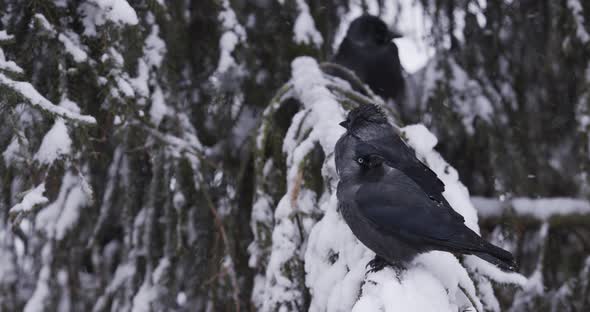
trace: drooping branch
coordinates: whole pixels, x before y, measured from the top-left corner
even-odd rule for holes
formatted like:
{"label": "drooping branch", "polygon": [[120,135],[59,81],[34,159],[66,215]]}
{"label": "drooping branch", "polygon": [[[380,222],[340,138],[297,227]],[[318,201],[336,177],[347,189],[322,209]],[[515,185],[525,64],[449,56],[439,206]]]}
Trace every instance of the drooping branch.
{"label": "drooping branch", "polygon": [[79,114],[71,111],[63,107],[58,106],[52,103],[38,92],[30,83],[26,82],[13,80],[1,73],[0,74],[0,84],[21,96],[28,103],[49,113],[68,120],[87,125],[91,125],[96,124],[96,120],[93,116]]}
{"label": "drooping branch", "polygon": [[526,225],[537,225],[546,221],[551,226],[563,226],[590,225],[590,201],[582,199],[568,198],[539,198],[535,199],[520,197],[504,200],[492,198],[476,197],[472,197],[471,199],[478,212],[478,213],[484,224],[498,224],[504,219],[511,219]]}

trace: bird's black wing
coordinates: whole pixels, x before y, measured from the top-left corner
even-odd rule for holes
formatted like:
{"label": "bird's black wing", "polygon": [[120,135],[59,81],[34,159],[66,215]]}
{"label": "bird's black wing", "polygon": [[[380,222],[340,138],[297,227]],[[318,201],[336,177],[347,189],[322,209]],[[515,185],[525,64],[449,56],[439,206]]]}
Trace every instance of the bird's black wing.
{"label": "bird's black wing", "polygon": [[423,163],[415,156],[415,152],[409,147],[403,141],[399,136],[395,135],[385,136],[365,142],[368,146],[367,149],[373,149],[385,159],[385,163],[389,166],[397,169],[401,171],[408,177],[412,179],[420,188],[424,192],[433,200],[441,204],[455,218],[459,221],[464,222],[464,218],[451,207],[444,197],[445,185],[431,169]]}
{"label": "bird's black wing", "polygon": [[379,181],[368,182],[362,184],[356,193],[354,199],[362,214],[374,224],[380,230],[393,235],[400,235],[411,240],[433,240],[442,242],[451,240],[466,226],[445,209],[438,207],[439,203],[431,200],[412,179],[408,178],[404,173],[395,169],[387,169],[390,171]]}
{"label": "bird's black wing", "polygon": [[354,200],[362,216],[366,218],[381,232],[386,235],[391,235],[405,240],[411,244],[425,245],[432,249],[476,255],[496,265],[505,270],[515,270],[515,264],[513,256],[508,252],[487,242],[448,211],[435,206],[440,204],[430,199],[415,182],[400,171],[395,169],[388,169],[387,173],[378,181],[362,183],[354,195]]}
{"label": "bird's black wing", "polygon": [[380,181],[366,182],[359,187],[354,196],[354,200],[362,216],[366,218],[378,229],[385,234],[404,239],[409,243],[426,245],[433,249],[477,255],[483,259],[492,263],[505,270],[514,270],[516,266],[512,254],[487,242],[446,209],[439,209],[440,203],[431,200],[414,181],[398,170],[394,169],[389,169]]}
{"label": "bird's black wing", "polygon": [[423,163],[415,156],[415,152],[409,147],[403,141],[398,135],[393,135],[380,138],[370,143],[376,144],[384,155],[389,165],[403,172],[412,179],[430,196],[439,201],[444,201],[443,193],[445,189],[445,185],[431,169]]}

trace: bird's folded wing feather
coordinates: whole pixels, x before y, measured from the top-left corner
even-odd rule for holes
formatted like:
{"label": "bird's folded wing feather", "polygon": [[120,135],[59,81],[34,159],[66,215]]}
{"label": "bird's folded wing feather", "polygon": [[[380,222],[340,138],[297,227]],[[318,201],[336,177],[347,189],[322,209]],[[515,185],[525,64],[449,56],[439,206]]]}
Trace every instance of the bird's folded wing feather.
{"label": "bird's folded wing feather", "polygon": [[411,242],[427,243],[449,251],[470,252],[487,251],[489,245],[478,235],[470,229],[452,213],[447,210],[436,206],[442,204],[432,200],[413,180],[397,169],[390,168],[380,181],[365,183],[356,191],[354,200],[361,214],[382,231],[391,235],[397,235]]}
{"label": "bird's folded wing feather", "polygon": [[448,240],[456,234],[458,226],[464,226],[445,209],[436,208],[437,203],[432,200],[410,179],[401,173],[396,175],[401,178],[397,181],[385,181],[370,183],[364,183],[355,194],[355,201],[362,215],[371,221],[376,227],[385,232],[414,238],[427,238],[439,240]]}
{"label": "bird's folded wing feather", "polygon": [[513,257],[509,252],[488,243],[447,210],[436,206],[441,204],[431,200],[420,188],[415,182],[400,171],[395,169],[390,169],[380,181],[363,183],[354,194],[354,204],[360,213],[361,217],[365,218],[384,234],[403,239],[410,243],[430,245],[434,249],[473,254],[485,257],[489,261],[510,270],[514,268]]}
{"label": "bird's folded wing feather", "polygon": [[401,171],[408,177],[412,179],[429,197],[443,205],[450,212],[452,216],[464,223],[464,218],[451,207],[443,196],[445,189],[445,185],[431,169],[423,163],[415,156],[415,152],[409,147],[397,136],[386,136],[376,140],[367,143],[373,146],[385,159],[385,163],[389,166],[397,169]]}

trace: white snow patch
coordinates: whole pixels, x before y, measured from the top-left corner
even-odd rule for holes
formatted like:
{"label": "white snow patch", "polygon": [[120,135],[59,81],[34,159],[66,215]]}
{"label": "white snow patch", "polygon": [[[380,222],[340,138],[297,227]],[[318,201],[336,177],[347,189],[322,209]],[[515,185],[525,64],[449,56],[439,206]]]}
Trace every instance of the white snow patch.
{"label": "white snow patch", "polygon": [[[157,126],[166,115],[170,113],[170,108],[166,105],[164,93],[158,82],[158,73],[167,50],[165,43],[159,35],[159,27],[155,22],[154,16],[148,12],[146,20],[151,26],[150,34],[145,39],[143,50],[144,55],[138,61],[138,70],[137,77],[128,79],[129,83],[138,94],[143,97],[149,98],[151,103],[149,111],[149,115],[152,122]],[[122,79],[119,87],[127,97],[130,93]],[[153,91],[150,95],[150,86]]]}
{"label": "white snow patch", "polygon": [[117,84],[118,88],[122,93],[124,96],[129,97],[134,97],[135,95],[135,93],[129,82],[125,79],[121,77],[116,77]]}
{"label": "white snow patch", "polygon": [[11,142],[3,153],[3,157],[6,164],[10,164],[15,162],[22,157],[20,156],[21,152],[21,145],[19,141],[18,137],[14,136],[11,141]]}
{"label": "white snow patch", "polygon": [[[55,27],[49,22],[43,14],[38,13],[34,15],[34,17],[40,27],[51,36],[54,37],[56,36],[58,40],[62,43],[65,49],[65,52],[72,56],[75,62],[79,63],[84,62],[89,58],[86,51],[88,48],[81,43],[79,35],[77,33],[70,31],[60,32],[56,31]],[[32,28],[35,25],[31,25]]]}
{"label": "white snow patch", "polygon": [[246,32],[243,26],[238,22],[237,17],[231,6],[229,0],[222,0],[223,9],[218,16],[219,21],[222,23],[224,32],[221,36],[219,46],[220,44],[220,57],[217,68],[213,77],[225,72],[232,67],[237,66],[236,62],[232,55],[238,43],[246,43]]}
{"label": "white snow patch", "polygon": [[44,97],[28,82],[15,81],[0,73],[0,84],[1,84],[18,93],[26,99],[31,104],[51,113],[64,118],[79,122],[91,124],[95,124],[97,120],[93,117],[72,112],[67,109],[55,105]]}
{"label": "white snow patch", "polygon": [[14,37],[14,35],[12,35],[8,34],[6,30],[0,30],[0,41],[5,41],[12,40]]}
{"label": "white snow patch", "polygon": [[126,263],[118,266],[113,277],[108,286],[106,292],[111,293],[116,291],[125,282],[135,274],[136,270],[133,264]]}
{"label": "white snow patch", "polygon": [[369,311],[383,311],[387,312],[400,311],[422,311],[426,312],[433,311],[456,311],[460,310],[458,306],[448,300],[448,295],[445,290],[444,285],[426,269],[417,267],[406,272],[402,277],[401,281],[397,280],[394,273],[389,267],[375,274],[370,274],[367,278],[367,282],[363,285],[362,292],[363,294],[353,309],[352,312]]}
{"label": "white snow patch", "polygon": [[0,69],[3,70],[9,71],[15,73],[23,73],[23,69],[14,62],[12,61],[7,61],[3,50],[0,47]]}
{"label": "white snow patch", "polygon": [[161,88],[157,87],[152,95],[152,104],[149,111],[150,117],[152,121],[156,126],[160,124],[161,121],[168,113],[169,108],[166,106],[163,94]]}
{"label": "white snow patch", "polygon": [[514,209],[520,214],[527,215],[532,215],[541,220],[546,220],[552,216],[558,215],[581,214],[586,214],[590,213],[590,204],[588,201],[565,198],[543,199],[516,198],[512,200]]}
{"label": "white snow patch", "polygon": [[46,204],[48,200],[43,194],[45,191],[45,183],[42,183],[33,189],[29,190],[23,198],[21,202],[13,206],[10,210],[12,212],[27,212],[33,210],[31,209],[37,205]]}
{"label": "white snow patch", "polygon": [[235,64],[235,60],[231,54],[234,50],[238,43],[239,42],[238,37],[234,32],[226,32],[221,36],[220,43],[220,47],[221,53],[219,63],[217,70],[220,72],[224,72],[228,70],[231,66]]}
{"label": "white snow patch", "polygon": [[260,265],[261,260],[265,253],[257,243],[258,242],[267,241],[269,238],[266,231],[263,227],[272,225],[274,219],[271,206],[271,200],[268,195],[262,194],[257,194],[257,197],[252,207],[251,224],[250,223],[255,238],[248,247],[248,251],[250,255],[248,264],[250,268],[255,268]]}
{"label": "white snow patch", "polygon": [[80,177],[67,172],[63,177],[62,182],[58,196],[55,201],[40,211],[36,217],[36,225],[38,229],[44,232],[50,237],[62,240],[69,231],[78,221],[80,214],[80,210],[91,202],[92,198],[92,194],[88,194],[84,187]]}
{"label": "white snow patch", "polygon": [[[17,282],[19,277],[19,269],[16,264],[15,258],[21,255],[18,244],[23,242],[19,239],[15,239],[14,249],[12,249],[10,245],[6,246],[7,245],[3,242],[0,243],[0,285],[9,285]],[[6,229],[0,229],[0,237],[7,237],[11,234],[6,233]]]}
{"label": "white snow patch", "polygon": [[473,197],[472,199],[478,210],[478,214],[483,217],[499,217],[508,209],[512,209],[517,215],[534,217],[533,218],[546,221],[552,217],[557,216],[563,216],[577,214],[590,214],[590,202],[582,199],[556,197],[554,198],[534,198],[518,197],[503,201],[497,199],[493,199],[480,197]]}
{"label": "white snow patch", "polygon": [[417,124],[404,127],[404,133],[409,141],[412,142],[413,149],[419,154],[424,154],[433,149],[438,143],[438,139],[431,132],[427,130],[425,126],[421,124]]}
{"label": "white snow patch", "polygon": [[24,308],[24,312],[41,312],[46,310],[46,305],[50,298],[51,292],[49,288],[50,270],[49,266],[45,265],[42,268],[39,274],[36,287],[34,292],[30,299],[27,302]]}
{"label": "white snow patch", "polygon": [[72,142],[68,133],[68,131],[63,119],[57,118],[53,126],[44,137],[40,147],[34,157],[34,159],[38,161],[42,164],[50,164],[61,156],[70,154]]}
{"label": "white snow patch", "polygon": [[448,63],[451,70],[450,77],[445,74],[440,68],[439,64],[442,60],[440,57],[435,57],[429,61],[425,68],[421,72],[417,74],[424,82],[422,84],[421,97],[419,104],[426,111],[429,99],[434,95],[439,82],[450,85],[452,97],[449,102],[453,109],[461,116],[464,127],[469,134],[473,134],[474,130],[473,124],[476,116],[490,123],[491,117],[494,113],[494,108],[490,100],[485,96],[481,85],[475,80],[470,78],[466,72],[452,59],[445,59],[444,61]]}
{"label": "white snow patch", "polygon": [[314,44],[317,48],[321,47],[323,40],[321,33],[317,30],[313,18],[310,13],[309,7],[305,1],[306,0],[297,0],[297,6],[299,14],[295,21],[294,28],[294,41],[297,43],[310,44]]}
{"label": "white snow patch", "polygon": [[572,12],[576,26],[576,34],[582,43],[586,43],[590,41],[590,36],[586,30],[584,14],[582,5],[579,0],[568,0],[567,5]]}
{"label": "white snow patch", "polygon": [[43,14],[37,13],[34,16],[34,17],[38,23],[39,23],[42,28],[52,34],[56,34],[54,33],[56,32],[53,26],[49,22]]}
{"label": "white snow patch", "polygon": [[91,0],[80,5],[80,11],[84,17],[83,22],[85,29],[84,34],[90,36],[94,36],[97,34],[96,30],[96,26],[102,26],[108,21],[112,22],[118,25],[137,25],[139,21],[135,11],[126,0]]}
{"label": "white snow patch", "polygon": [[522,286],[526,284],[528,279],[522,275],[518,273],[512,272],[507,272],[503,271],[494,265],[478,257],[471,255],[469,255],[464,258],[464,263],[466,267],[475,272],[477,272],[485,276],[498,283],[507,284],[512,284]]}
{"label": "white snow patch", "polygon": [[132,312],[147,312],[151,311],[151,304],[157,297],[157,293],[152,284],[151,284],[147,278],[143,283],[133,299],[133,303]]}
{"label": "white snow patch", "polygon": [[71,189],[65,202],[63,208],[55,226],[55,236],[58,240],[62,240],[70,229],[76,224],[80,216],[80,210],[88,204],[90,203],[91,198],[91,194],[86,193],[83,189],[82,184],[79,184]]}
{"label": "white snow patch", "polygon": [[151,307],[153,302],[157,300],[160,292],[161,285],[160,285],[165,277],[165,273],[169,268],[171,264],[168,258],[162,258],[150,276],[146,276],[145,280],[133,299],[133,303],[132,312],[147,312],[152,311]]}
{"label": "white snow patch", "polygon": [[67,98],[64,98],[60,101],[59,106],[64,108],[74,113],[80,113],[80,109],[78,105],[78,104]]}
{"label": "white snow patch", "polygon": [[167,51],[165,43],[159,35],[159,29],[158,25],[154,24],[152,26],[152,30],[148,36],[145,41],[144,52],[149,65],[154,66],[159,68]]}
{"label": "white snow patch", "polygon": [[487,0],[476,0],[478,1],[469,2],[467,8],[469,12],[475,16],[479,26],[482,28],[484,28],[487,22],[487,18],[485,16],[484,11],[487,7]]}
{"label": "white snow patch", "polygon": [[79,41],[78,35],[72,32],[67,32],[65,33],[60,33],[58,36],[58,40],[63,43],[64,47],[65,47],[65,51],[73,57],[74,61],[78,63],[86,61],[88,57],[87,53],[83,50],[82,46]]}

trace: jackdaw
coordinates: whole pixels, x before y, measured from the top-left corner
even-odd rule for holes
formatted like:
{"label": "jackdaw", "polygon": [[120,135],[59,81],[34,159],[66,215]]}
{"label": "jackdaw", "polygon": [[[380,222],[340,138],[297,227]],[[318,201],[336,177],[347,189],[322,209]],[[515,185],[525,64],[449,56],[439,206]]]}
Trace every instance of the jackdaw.
{"label": "jackdaw", "polygon": [[379,18],[371,15],[363,15],[352,22],[345,37],[340,45],[336,55],[333,57],[333,62],[343,66],[351,70],[365,83],[370,87],[372,91],[386,100],[391,99],[399,99],[399,96],[403,94],[405,84],[396,44],[391,40],[401,36],[388,29],[387,25]]}
{"label": "jackdaw", "polygon": [[453,209],[443,196],[445,185],[430,168],[417,159],[413,150],[404,143],[378,106],[366,104],[352,110],[341,125],[348,130],[338,141],[335,148],[335,162],[340,181],[337,188],[338,207],[344,219],[356,237],[365,245],[376,253],[377,257],[369,264],[380,267],[386,264],[402,267],[420,253],[437,250],[463,254],[473,254],[505,270],[515,270],[516,266],[511,253],[489,243],[465,225],[463,217]]}

